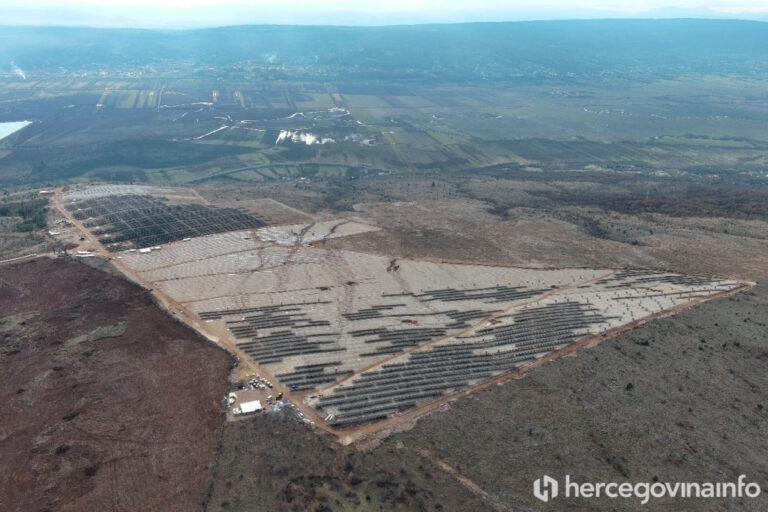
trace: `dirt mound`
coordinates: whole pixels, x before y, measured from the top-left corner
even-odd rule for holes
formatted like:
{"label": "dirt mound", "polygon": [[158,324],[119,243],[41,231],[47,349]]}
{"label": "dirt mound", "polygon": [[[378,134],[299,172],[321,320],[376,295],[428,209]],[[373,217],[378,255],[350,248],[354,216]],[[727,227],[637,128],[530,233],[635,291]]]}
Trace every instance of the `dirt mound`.
{"label": "dirt mound", "polygon": [[0,511],[146,510],[183,511],[198,509],[206,491],[221,423],[219,400],[226,390],[226,377],[232,364],[229,356],[159,310],[143,290],[124,280],[75,262],[43,258],[0,268],[0,400],[4,407],[0,420]]}

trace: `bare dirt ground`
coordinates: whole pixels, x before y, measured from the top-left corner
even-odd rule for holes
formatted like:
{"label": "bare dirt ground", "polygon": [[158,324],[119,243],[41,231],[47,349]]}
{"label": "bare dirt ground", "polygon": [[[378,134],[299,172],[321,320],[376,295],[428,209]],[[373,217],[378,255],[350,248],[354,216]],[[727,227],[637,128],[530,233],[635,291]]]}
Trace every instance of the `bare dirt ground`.
{"label": "bare dirt ground", "polygon": [[226,389],[226,377],[232,365],[231,357],[161,311],[140,287],[74,261],[39,259],[0,266],[1,343],[0,366],[0,399],[4,405],[0,426],[0,509],[10,511],[156,510],[185,511],[198,509],[207,489],[221,422],[220,400]]}
{"label": "bare dirt ground", "polygon": [[200,186],[199,195],[221,207],[229,207],[241,209],[262,218],[270,225],[308,223],[314,220],[313,216],[301,210],[282,203],[270,196],[257,198],[248,193],[242,193],[241,189],[233,186]]}
{"label": "bare dirt ground", "polygon": [[[329,210],[352,211],[383,229],[353,238],[329,240],[315,245],[327,248],[335,247],[407,258],[435,257],[466,262],[526,266],[559,267],[574,266],[647,268],[693,274],[755,280],[768,266],[768,218],[723,217],[714,209],[711,215],[672,215],[653,211],[628,214],[602,208],[598,205],[571,204],[571,199],[600,198],[604,194],[621,192],[629,197],[644,196],[649,185],[644,181],[639,184],[629,178],[599,176],[592,182],[581,182],[578,173],[569,181],[533,173],[529,178],[513,177],[508,178],[469,175],[455,176],[391,176],[348,185],[277,183],[262,185],[242,185],[238,190],[241,199],[271,197],[290,206],[319,215],[330,215]],[[225,184],[219,193],[212,185],[201,193],[215,202],[231,193]],[[652,185],[663,191],[671,185],[660,183]],[[555,199],[548,198],[545,193],[559,193]]]}
{"label": "bare dirt ground", "polygon": [[[578,225],[560,218],[566,215],[561,211],[520,209],[511,213],[505,220],[490,214],[486,205],[471,201],[416,201],[397,204],[381,203],[358,205],[359,212],[382,230],[352,238],[329,240],[316,246],[321,247],[336,247],[375,253],[383,251],[402,257],[435,257],[465,261],[537,267],[617,267],[644,268],[754,280],[768,265],[767,223],[763,221],[711,219],[685,219],[656,214],[642,217],[577,209],[580,214],[609,226],[613,224],[635,232],[629,242],[593,236]],[[733,265],[734,257],[738,258],[739,266]]]}

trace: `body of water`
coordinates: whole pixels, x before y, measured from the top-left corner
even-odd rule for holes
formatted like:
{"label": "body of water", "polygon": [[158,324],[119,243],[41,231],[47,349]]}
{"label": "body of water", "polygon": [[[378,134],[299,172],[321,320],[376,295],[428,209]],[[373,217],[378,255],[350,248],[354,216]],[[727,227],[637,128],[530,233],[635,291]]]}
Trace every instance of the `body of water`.
{"label": "body of water", "polygon": [[15,122],[0,122],[0,140],[18,131],[32,123],[31,121],[19,121]]}

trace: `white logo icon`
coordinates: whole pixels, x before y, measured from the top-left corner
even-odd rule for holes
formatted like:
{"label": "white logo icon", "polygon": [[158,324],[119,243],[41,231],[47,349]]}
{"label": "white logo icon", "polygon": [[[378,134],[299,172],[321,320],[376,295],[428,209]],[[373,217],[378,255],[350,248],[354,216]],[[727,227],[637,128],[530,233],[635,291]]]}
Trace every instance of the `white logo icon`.
{"label": "white logo icon", "polygon": [[534,481],[533,492],[535,497],[546,503],[551,499],[554,499],[558,494],[558,481],[547,475],[544,476]]}

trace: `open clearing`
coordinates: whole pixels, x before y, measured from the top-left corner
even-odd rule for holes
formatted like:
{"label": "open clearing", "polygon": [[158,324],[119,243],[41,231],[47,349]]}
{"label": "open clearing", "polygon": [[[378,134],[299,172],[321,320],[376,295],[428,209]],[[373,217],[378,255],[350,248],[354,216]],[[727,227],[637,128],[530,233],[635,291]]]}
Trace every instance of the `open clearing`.
{"label": "open clearing", "polygon": [[[418,411],[428,411],[435,402],[547,361],[575,343],[608,335],[707,299],[748,287],[752,283],[644,270],[568,268],[535,269],[399,259],[388,256],[314,247],[318,242],[377,230],[362,218],[351,216],[305,224],[272,226],[195,236],[142,251],[130,250],[114,256],[113,262],[130,276],[151,289],[166,305],[208,336],[234,352],[260,373],[277,380],[279,389],[299,404],[303,412],[324,428],[349,441],[370,430],[369,422],[380,421],[382,427]],[[78,212],[79,202],[68,202],[67,213]],[[123,203],[104,201],[101,209]],[[100,234],[94,226],[89,237]]]}

